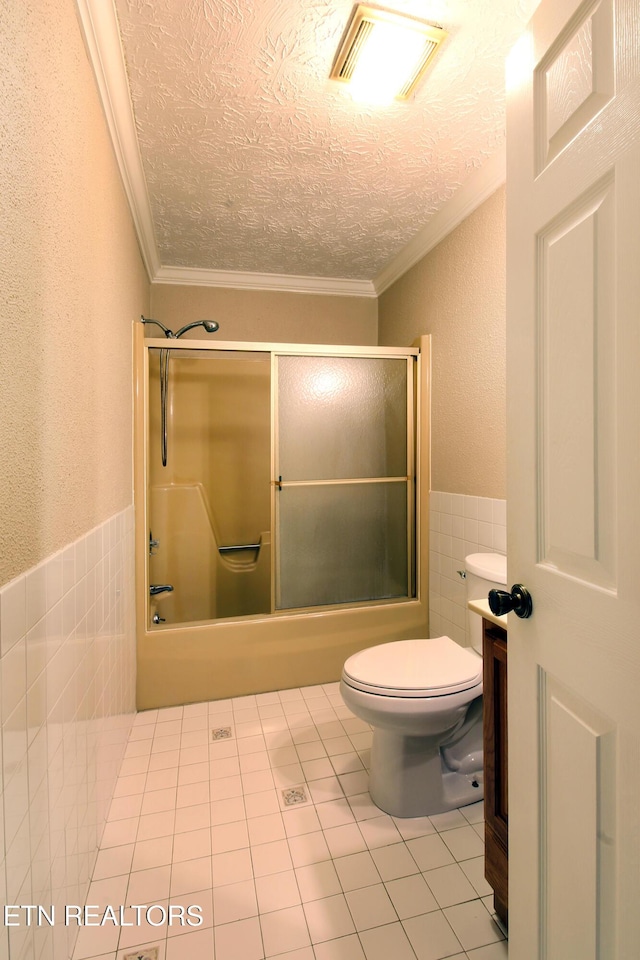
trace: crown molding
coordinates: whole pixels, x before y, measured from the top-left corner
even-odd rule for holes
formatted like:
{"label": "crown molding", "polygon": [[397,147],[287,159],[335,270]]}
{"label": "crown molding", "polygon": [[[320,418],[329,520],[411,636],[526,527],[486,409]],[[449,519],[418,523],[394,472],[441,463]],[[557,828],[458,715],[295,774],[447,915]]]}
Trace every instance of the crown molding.
{"label": "crown molding", "polygon": [[150,280],[157,274],[160,265],[145,176],[139,149],[117,17],[113,0],[76,0],[79,18],[89,59],[93,69],[125,192],[130,208],[144,264]]}
{"label": "crown molding", "polygon": [[428,223],[373,280],[373,285],[378,296],[387,289],[437,245],[506,181],[506,153],[504,147],[486,160],[483,165],[472,173],[452,197],[432,218]]}
{"label": "crown molding", "polygon": [[268,274],[234,271],[211,270],[194,268],[162,266],[156,272],[153,283],[212,286],[249,290],[270,290],[283,292],[306,293],[335,296],[376,297],[377,293],[372,282],[367,280],[359,280],[278,274]]}

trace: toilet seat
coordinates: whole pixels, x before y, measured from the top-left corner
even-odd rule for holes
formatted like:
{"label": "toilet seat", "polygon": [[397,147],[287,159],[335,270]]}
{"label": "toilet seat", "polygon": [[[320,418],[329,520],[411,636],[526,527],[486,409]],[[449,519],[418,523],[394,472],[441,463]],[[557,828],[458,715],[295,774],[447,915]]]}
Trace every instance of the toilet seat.
{"label": "toilet seat", "polygon": [[353,688],[380,696],[399,697],[437,697],[466,691],[482,683],[482,660],[473,652],[460,646],[447,636],[431,639],[403,640],[374,646],[354,654],[344,663],[342,680]]}

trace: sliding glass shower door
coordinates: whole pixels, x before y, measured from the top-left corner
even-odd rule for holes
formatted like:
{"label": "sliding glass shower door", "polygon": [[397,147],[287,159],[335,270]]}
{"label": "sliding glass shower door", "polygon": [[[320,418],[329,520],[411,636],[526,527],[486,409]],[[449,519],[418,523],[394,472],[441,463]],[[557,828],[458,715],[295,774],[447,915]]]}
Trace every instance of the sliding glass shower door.
{"label": "sliding glass shower door", "polygon": [[414,503],[415,491],[413,399],[415,357],[318,356],[282,355],[275,356],[274,491],[276,520],[274,606],[276,610],[415,597]]}

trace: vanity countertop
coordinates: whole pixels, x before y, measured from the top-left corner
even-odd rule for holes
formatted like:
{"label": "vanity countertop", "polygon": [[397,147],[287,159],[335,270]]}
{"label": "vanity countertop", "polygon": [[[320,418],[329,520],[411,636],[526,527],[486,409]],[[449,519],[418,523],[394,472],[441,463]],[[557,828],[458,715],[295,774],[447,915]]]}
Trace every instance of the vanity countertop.
{"label": "vanity countertop", "polygon": [[468,608],[490,622],[507,629],[508,615],[497,616],[491,612],[487,599],[468,600]]}

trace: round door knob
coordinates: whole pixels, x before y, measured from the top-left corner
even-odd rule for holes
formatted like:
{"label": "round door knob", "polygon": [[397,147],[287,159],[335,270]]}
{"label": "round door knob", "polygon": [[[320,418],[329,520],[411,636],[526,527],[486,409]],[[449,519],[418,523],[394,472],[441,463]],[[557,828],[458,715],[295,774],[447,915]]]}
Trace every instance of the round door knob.
{"label": "round door knob", "polygon": [[489,607],[494,615],[499,616],[506,614],[512,611],[520,618],[527,618],[531,616],[532,612],[532,601],[531,596],[526,588],[521,584],[516,584],[511,587],[511,592],[493,589],[489,591],[488,597]]}

